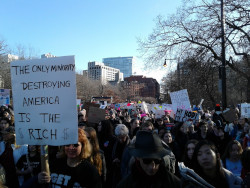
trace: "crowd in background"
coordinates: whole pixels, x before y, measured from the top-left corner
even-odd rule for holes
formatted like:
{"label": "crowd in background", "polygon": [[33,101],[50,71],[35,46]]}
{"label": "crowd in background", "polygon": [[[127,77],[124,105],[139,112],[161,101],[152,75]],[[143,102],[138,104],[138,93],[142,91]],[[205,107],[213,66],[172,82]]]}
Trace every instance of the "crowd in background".
{"label": "crowd in background", "polygon": [[[122,187],[123,181],[133,172],[133,168],[137,165],[139,159],[133,156],[129,150],[129,146],[136,143],[136,137],[139,132],[149,132],[154,135],[157,134],[167,154],[159,159],[143,160],[144,165],[155,165],[163,163],[164,168],[179,179],[182,183],[182,187],[188,187],[192,181],[184,177],[180,167],[182,165],[186,168],[191,169],[211,187],[241,187],[244,183],[249,186],[250,172],[250,128],[249,119],[240,116],[240,109],[234,108],[238,118],[231,122],[227,122],[223,116],[220,107],[217,105],[213,111],[203,110],[198,109],[199,119],[195,121],[176,122],[168,113],[160,118],[155,118],[153,111],[145,116],[141,117],[142,111],[138,108],[135,113],[128,110],[117,110],[107,107],[106,110],[106,119],[96,124],[88,122],[87,113],[85,109],[81,109],[78,114],[78,143],[62,146],[49,146],[49,156],[50,174],[41,171],[40,150],[38,146],[26,145],[19,146],[15,144],[15,130],[13,109],[9,106],[1,106],[0,111],[0,126],[1,132],[0,137],[1,141],[0,148],[0,182],[7,187],[35,187],[48,184],[61,187],[105,187],[109,188],[118,187]],[[149,183],[155,181],[148,172],[145,177]],[[65,174],[62,178],[61,174]]]}

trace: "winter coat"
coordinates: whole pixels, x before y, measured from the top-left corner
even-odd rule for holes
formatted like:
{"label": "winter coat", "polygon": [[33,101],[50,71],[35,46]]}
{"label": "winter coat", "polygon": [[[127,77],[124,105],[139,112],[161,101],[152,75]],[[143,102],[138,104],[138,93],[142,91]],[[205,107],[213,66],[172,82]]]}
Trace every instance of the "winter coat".
{"label": "winter coat", "polygon": [[119,182],[117,188],[140,188],[138,187],[149,188],[153,187],[156,188],[167,188],[169,187],[174,188],[181,187],[181,183],[180,179],[173,174],[167,171],[165,167],[161,165],[157,173],[153,176],[149,176],[144,172],[140,166],[139,162],[138,161],[133,164],[131,173]]}
{"label": "winter coat", "polygon": [[229,187],[230,188],[241,188],[243,182],[241,178],[237,176],[236,176],[231,172],[224,168],[223,169],[223,170],[225,174]]}
{"label": "winter coat", "polygon": [[[214,186],[213,186],[191,169],[188,168],[182,163],[177,164],[179,165],[181,177],[183,184],[182,186],[186,188],[205,188],[203,187],[210,188],[214,188]],[[224,168],[222,168],[222,172],[224,173],[225,177],[225,184],[227,181],[227,186],[230,188],[241,188],[243,183],[242,179],[240,177],[236,176],[231,172]]]}
{"label": "winter coat", "polygon": [[121,180],[122,176],[121,168],[122,158],[124,152],[126,148],[130,143],[130,140],[128,136],[127,135],[127,139],[125,143],[120,143],[117,139],[116,141],[113,148],[112,155],[112,161],[116,159],[119,159],[120,162],[112,162],[112,187],[116,187],[117,183]]}

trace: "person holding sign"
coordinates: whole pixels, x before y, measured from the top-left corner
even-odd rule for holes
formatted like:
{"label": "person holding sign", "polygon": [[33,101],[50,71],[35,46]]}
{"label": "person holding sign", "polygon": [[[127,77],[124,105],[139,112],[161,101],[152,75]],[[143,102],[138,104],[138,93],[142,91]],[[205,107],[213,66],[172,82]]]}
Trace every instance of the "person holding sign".
{"label": "person holding sign", "polygon": [[17,170],[16,171],[17,175],[19,176],[23,176],[24,178],[24,183],[29,179],[35,175],[37,175],[41,170],[41,160],[40,155],[39,146],[33,145],[29,145],[28,148],[28,153],[21,156],[16,165]]}
{"label": "person holding sign", "polygon": [[101,178],[99,174],[97,169],[87,160],[91,155],[91,146],[87,138],[85,133],[83,129],[78,129],[78,143],[74,144],[64,145],[64,152],[66,157],[56,160],[54,165],[50,169],[51,175],[45,172],[41,172],[38,176],[38,183],[41,184],[50,183],[54,187],[68,188],[75,187],[82,187],[95,188],[102,187]]}

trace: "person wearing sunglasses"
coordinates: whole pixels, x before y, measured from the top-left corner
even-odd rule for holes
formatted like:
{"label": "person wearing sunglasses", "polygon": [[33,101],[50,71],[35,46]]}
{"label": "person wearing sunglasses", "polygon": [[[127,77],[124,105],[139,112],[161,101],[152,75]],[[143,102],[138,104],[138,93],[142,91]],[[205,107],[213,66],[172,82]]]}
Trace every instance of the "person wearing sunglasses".
{"label": "person wearing sunglasses", "polygon": [[143,187],[152,187],[156,188],[161,187],[161,188],[168,187],[181,187],[181,183],[180,179],[166,169],[164,165],[163,157],[169,153],[163,146],[160,137],[155,132],[143,131],[138,131],[136,137],[135,143],[130,145],[128,149],[131,155],[135,157],[135,161],[131,169],[131,173],[121,180],[116,188],[124,188],[128,187],[132,188]]}
{"label": "person wearing sunglasses", "polygon": [[65,157],[56,160],[54,166],[52,163],[50,166],[50,176],[45,172],[41,172],[38,176],[38,183],[41,184],[50,183],[51,187],[63,187],[67,188],[74,187],[86,187],[97,188],[102,187],[101,178],[96,167],[91,164],[87,159],[91,156],[92,148],[85,133],[82,129],[78,128],[78,143],[66,145],[64,147],[64,151]]}

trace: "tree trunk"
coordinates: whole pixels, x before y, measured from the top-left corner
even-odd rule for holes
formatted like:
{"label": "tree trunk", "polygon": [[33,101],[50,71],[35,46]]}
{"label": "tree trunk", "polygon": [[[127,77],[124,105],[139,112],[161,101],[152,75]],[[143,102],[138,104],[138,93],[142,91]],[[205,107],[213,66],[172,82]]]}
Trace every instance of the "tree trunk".
{"label": "tree trunk", "polygon": [[246,91],[247,93],[246,95],[247,101],[245,102],[250,103],[250,75],[247,80],[247,87]]}

